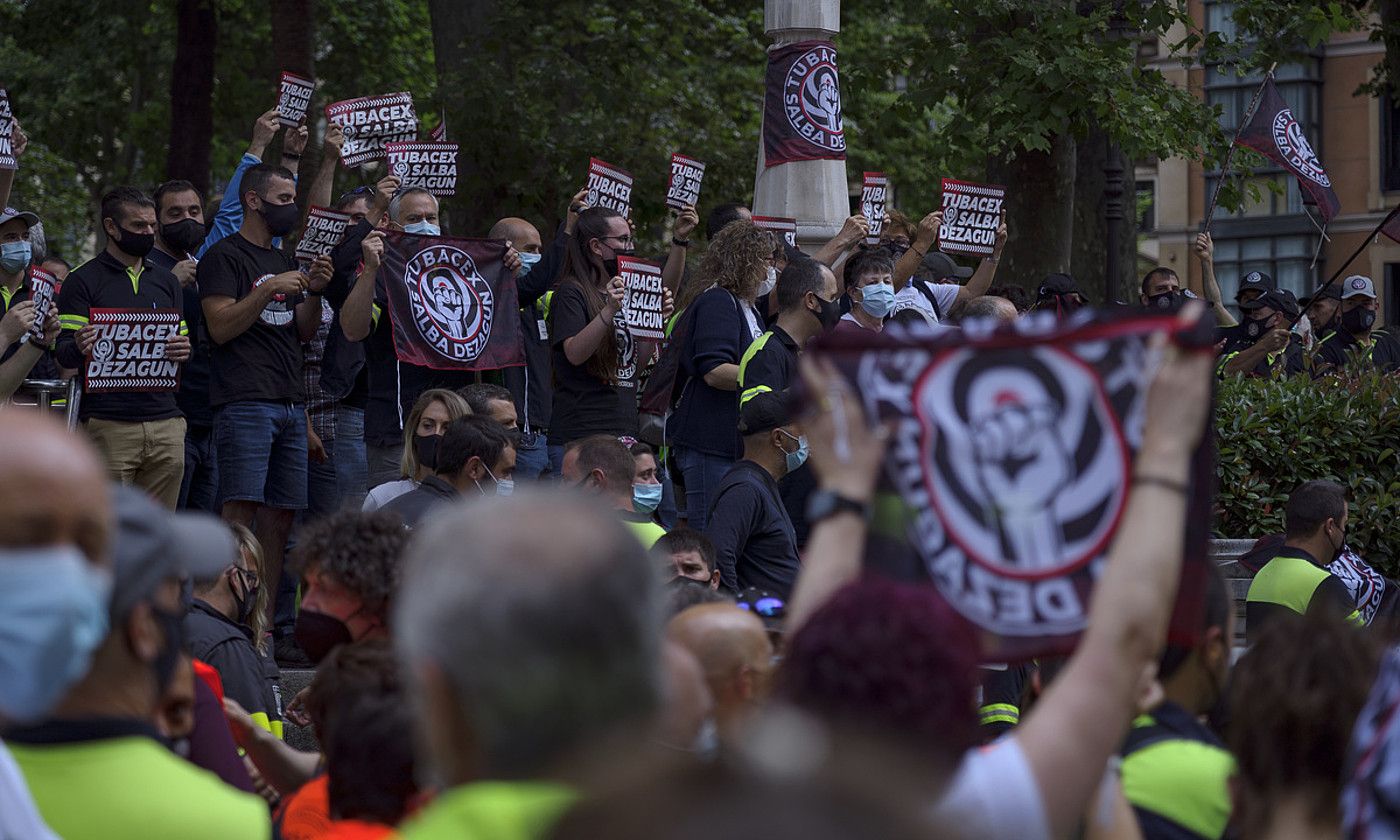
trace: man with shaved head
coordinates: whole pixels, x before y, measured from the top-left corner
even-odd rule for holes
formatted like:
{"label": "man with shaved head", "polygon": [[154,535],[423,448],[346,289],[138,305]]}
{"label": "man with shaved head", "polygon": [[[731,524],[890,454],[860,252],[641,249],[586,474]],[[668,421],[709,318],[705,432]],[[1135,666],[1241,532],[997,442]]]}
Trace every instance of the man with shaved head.
{"label": "man with shaved head", "polygon": [[967,302],[959,320],[984,319],[991,319],[1004,323],[1015,321],[1019,315],[1015,305],[1008,298],[988,295],[984,295]]}
{"label": "man with shaved head", "polygon": [[420,765],[429,773],[422,781],[446,789],[402,834],[408,840],[475,835],[483,825],[518,825],[511,838],[545,837],[560,814],[579,797],[594,747],[607,741],[607,760],[613,764],[647,741],[660,690],[660,593],[652,563],[632,534],[602,507],[580,496],[525,492],[509,498],[490,498],[446,510],[414,535],[392,624],[415,704]]}
{"label": "man with shaved head", "polygon": [[[0,410],[0,730],[45,716],[75,682],[86,673],[95,649],[107,634],[107,612],[111,586],[110,540],[112,512],[105,469],[86,440],[72,435],[56,420],[31,411],[9,408]],[[0,837],[49,839],[55,837],[42,822],[10,753],[0,741]]]}
{"label": "man with shaved head", "polygon": [[733,743],[741,734],[745,723],[767,696],[772,668],[773,647],[762,622],[755,614],[732,604],[701,604],[685,610],[673,618],[668,625],[668,638],[689,650],[700,663],[713,697],[719,735],[722,742]]}

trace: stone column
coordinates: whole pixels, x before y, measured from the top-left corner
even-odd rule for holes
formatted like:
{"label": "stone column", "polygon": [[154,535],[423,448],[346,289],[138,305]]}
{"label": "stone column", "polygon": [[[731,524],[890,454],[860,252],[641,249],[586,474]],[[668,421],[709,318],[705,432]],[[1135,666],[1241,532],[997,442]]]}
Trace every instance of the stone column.
{"label": "stone column", "polygon": [[[763,144],[760,137],[753,211],[756,215],[796,218],[798,245],[810,253],[833,237],[849,214],[849,197],[845,161],[831,160],[800,161],[765,168]],[[840,29],[840,0],[765,0],[765,32],[775,46],[816,39],[833,39]]]}

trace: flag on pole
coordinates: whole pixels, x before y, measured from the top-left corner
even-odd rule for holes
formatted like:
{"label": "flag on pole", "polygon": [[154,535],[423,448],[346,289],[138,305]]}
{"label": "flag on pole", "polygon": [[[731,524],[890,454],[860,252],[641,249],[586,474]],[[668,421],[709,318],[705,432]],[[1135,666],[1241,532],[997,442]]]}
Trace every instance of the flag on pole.
{"label": "flag on pole", "polygon": [[1309,203],[1316,205],[1325,225],[1339,212],[1339,201],[1332,187],[1331,181],[1299,123],[1273,83],[1272,76],[1267,76],[1262,87],[1262,96],[1253,116],[1236,137],[1237,144],[1256,150],[1295,175]]}

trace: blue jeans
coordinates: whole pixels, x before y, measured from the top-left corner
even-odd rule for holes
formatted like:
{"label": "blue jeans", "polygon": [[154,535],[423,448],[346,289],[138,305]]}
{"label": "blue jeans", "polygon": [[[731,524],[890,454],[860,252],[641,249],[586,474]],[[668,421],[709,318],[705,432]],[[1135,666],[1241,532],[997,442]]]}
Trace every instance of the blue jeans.
{"label": "blue jeans", "polygon": [[683,447],[676,447],[676,461],[681,471],[686,494],[686,506],[688,526],[695,530],[704,531],[708,523],[708,515],[721,481],[734,463],[734,459],[696,451]]}
{"label": "blue jeans", "polygon": [[305,409],[302,403],[257,400],[233,402],[218,408],[215,420],[215,439],[219,454],[220,502],[245,501],[283,510],[300,510],[307,507],[308,459]]}
{"label": "blue jeans", "polygon": [[337,469],[334,455],[328,451],[327,461],[320,463],[308,462],[307,507],[305,511],[304,521],[311,521],[333,513],[340,509],[341,495],[339,491]]}
{"label": "blue jeans", "polygon": [[519,438],[514,475],[517,481],[536,481],[551,476],[551,465],[544,436],[535,433],[521,431]]}
{"label": "blue jeans", "polygon": [[218,466],[213,428],[189,426],[186,433],[184,474],[179,497],[179,508],[203,511],[216,514],[220,511]]}
{"label": "blue jeans", "polygon": [[368,490],[368,469],[367,452],[364,440],[364,409],[340,405],[336,407],[336,435],[332,448],[338,487],[339,500],[338,509],[360,510]]}
{"label": "blue jeans", "polygon": [[549,444],[547,448],[550,475],[555,478],[560,478],[562,471],[562,463],[564,455],[565,447]]}
{"label": "blue jeans", "polygon": [[657,510],[657,516],[663,526],[668,530],[675,529],[679,518],[675,487],[668,468],[663,463],[659,467],[659,476],[661,480],[663,489],[661,502]]}

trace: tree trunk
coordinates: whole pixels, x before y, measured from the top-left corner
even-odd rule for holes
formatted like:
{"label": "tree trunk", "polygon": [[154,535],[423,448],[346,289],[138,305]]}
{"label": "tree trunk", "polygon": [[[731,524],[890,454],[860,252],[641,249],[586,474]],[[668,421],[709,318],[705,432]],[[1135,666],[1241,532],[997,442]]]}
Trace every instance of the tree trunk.
{"label": "tree trunk", "polygon": [[1107,137],[1101,132],[1095,131],[1077,145],[1077,168],[1073,194],[1073,243],[1070,272],[1090,301],[1097,305],[1115,300],[1133,303],[1138,299],[1132,289],[1137,268],[1135,191],[1131,162],[1119,152],[1118,157],[1123,170],[1122,184],[1123,218],[1118,244],[1118,277],[1107,278],[1108,241],[1106,220],[1107,206],[1105,167],[1109,148]]}
{"label": "tree trunk", "polygon": [[[484,54],[490,35],[490,27],[498,7],[498,0],[428,0],[438,84],[438,109],[447,123],[449,142],[472,127],[472,118],[468,99],[482,94],[482,73],[503,73],[505,61]],[[497,185],[484,174],[480,162],[459,156],[458,190],[455,196],[442,201],[444,220],[451,218],[456,233],[482,235],[497,220],[489,215],[504,196],[496,195]],[[419,109],[430,110],[429,103],[418,103]]]}
{"label": "tree trunk", "polygon": [[188,180],[203,194],[207,194],[210,177],[211,142],[213,133],[212,102],[217,41],[217,22],[213,0],[178,0],[176,51],[172,66],[170,89],[171,117],[166,169],[167,178]]}
{"label": "tree trunk", "polygon": [[987,164],[990,182],[1008,185],[1006,205],[1009,237],[998,273],[999,281],[1021,285],[1033,293],[1047,273],[1070,272],[1073,235],[1072,207],[1063,206],[1068,197],[1073,196],[1076,173],[1076,143],[1072,137],[1060,135],[1054,138],[1050,152],[1021,151],[1008,159],[993,159]]}
{"label": "tree trunk", "polygon": [[[268,89],[273,92],[270,101],[275,104],[275,92],[279,90],[281,72],[285,70],[314,80],[315,0],[269,0],[273,52],[277,73]],[[298,172],[298,189],[299,197],[304,207],[306,193],[315,178],[324,150],[318,142],[320,138],[313,136],[306,147]],[[266,161],[274,163],[280,162],[281,144],[280,138],[267,154]],[[308,108],[307,121],[309,125],[315,122],[316,109],[314,93],[313,102]]]}

